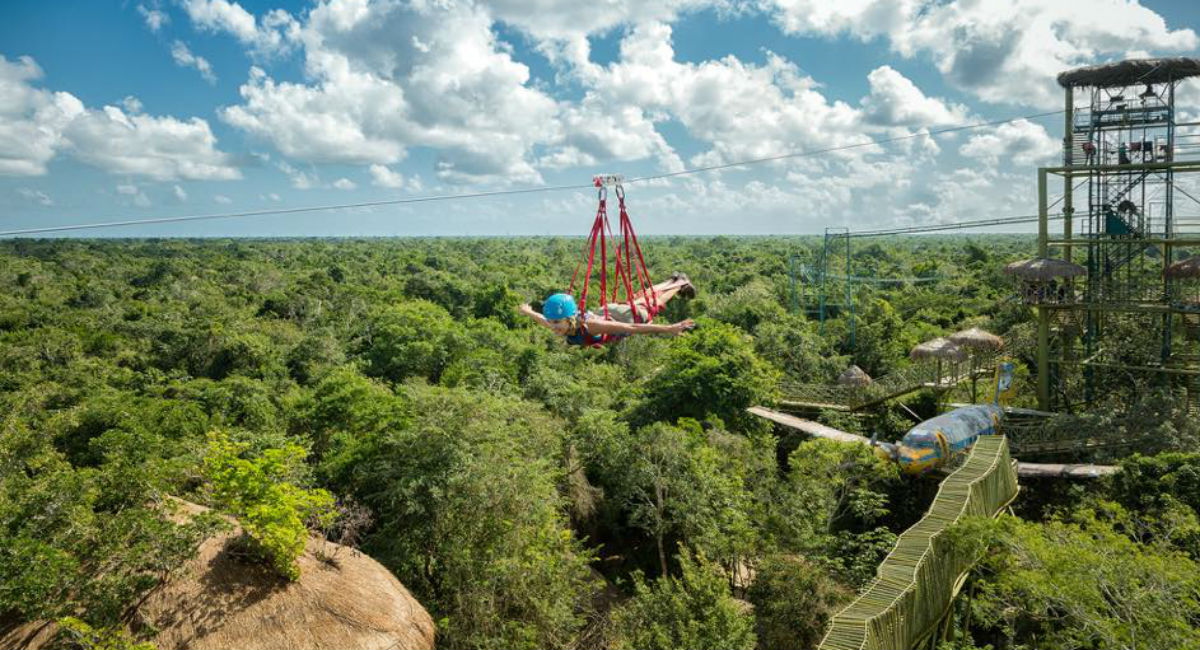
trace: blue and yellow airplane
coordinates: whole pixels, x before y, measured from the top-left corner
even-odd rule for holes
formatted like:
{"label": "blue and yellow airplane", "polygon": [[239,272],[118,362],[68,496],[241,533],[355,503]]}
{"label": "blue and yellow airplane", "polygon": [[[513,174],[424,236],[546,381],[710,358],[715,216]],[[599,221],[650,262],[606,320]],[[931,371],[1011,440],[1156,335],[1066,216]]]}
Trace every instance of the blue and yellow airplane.
{"label": "blue and yellow airplane", "polygon": [[969,450],[980,435],[996,435],[1004,415],[1002,402],[1006,401],[1012,390],[1014,365],[1010,361],[998,364],[995,376],[995,392],[992,404],[967,406],[958,408],[920,423],[908,431],[898,443],[877,442],[873,436],[871,443],[881,457],[898,463],[902,472],[914,475],[924,474],[932,470],[944,467]]}
{"label": "blue and yellow airplane", "polygon": [[[917,424],[896,443],[880,442],[874,437],[868,438],[758,406],[749,408],[748,412],[811,435],[844,443],[870,445],[880,457],[897,463],[903,473],[920,476],[945,468],[971,449],[979,436],[999,434],[1005,411],[1003,403],[1011,396],[1014,366],[1011,362],[1000,362],[995,375],[995,392],[992,403],[961,407]],[[1024,477],[1051,477],[1092,478],[1113,473],[1117,467],[1089,464],[1047,464],[1018,462],[1018,474]]]}

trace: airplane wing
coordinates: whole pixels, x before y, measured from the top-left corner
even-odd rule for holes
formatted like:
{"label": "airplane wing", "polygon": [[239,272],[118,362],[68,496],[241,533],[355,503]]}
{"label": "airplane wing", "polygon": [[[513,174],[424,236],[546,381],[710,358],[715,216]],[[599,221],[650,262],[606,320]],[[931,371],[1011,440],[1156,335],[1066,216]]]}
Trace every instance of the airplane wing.
{"label": "airplane wing", "polygon": [[1018,476],[1026,478],[1097,478],[1115,473],[1120,469],[1116,466],[1087,464],[1050,464],[1018,462]]}
{"label": "airplane wing", "polygon": [[790,428],[798,430],[812,436],[832,440],[837,442],[862,444],[870,446],[870,441],[867,437],[846,432],[814,422],[755,405],[746,410],[751,413]]}

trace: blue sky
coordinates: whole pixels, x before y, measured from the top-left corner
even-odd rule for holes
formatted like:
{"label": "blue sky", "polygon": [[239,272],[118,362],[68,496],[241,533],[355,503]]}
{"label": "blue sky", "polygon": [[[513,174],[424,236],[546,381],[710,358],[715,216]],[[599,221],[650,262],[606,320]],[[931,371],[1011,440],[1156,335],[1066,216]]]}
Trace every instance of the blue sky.
{"label": "blue sky", "polygon": [[[129,0],[122,2],[5,2],[0,15],[0,229],[351,203],[540,186],[586,184],[593,173],[613,171],[634,177],[899,136],[1059,109],[1063,98],[1052,77],[1068,67],[1133,56],[1195,55],[1200,47],[1200,2],[981,0],[967,3],[906,0],[612,0],[584,3],[553,0],[260,2],[221,0]],[[651,234],[819,233],[825,226],[871,227],[933,223],[1032,213],[1034,167],[1055,160],[1062,118],[1052,117],[944,136],[628,186],[630,208],[640,232]],[[573,190],[459,201],[84,231],[81,236],[290,236],[584,234],[594,213],[594,192]],[[1200,106],[1194,83],[1181,91],[1180,105]]]}

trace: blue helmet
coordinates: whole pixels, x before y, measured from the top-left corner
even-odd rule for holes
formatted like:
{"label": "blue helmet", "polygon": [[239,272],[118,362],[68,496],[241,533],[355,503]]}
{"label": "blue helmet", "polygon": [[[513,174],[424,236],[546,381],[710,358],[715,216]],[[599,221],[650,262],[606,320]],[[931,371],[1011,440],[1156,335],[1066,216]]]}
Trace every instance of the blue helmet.
{"label": "blue helmet", "polygon": [[542,313],[544,317],[550,320],[569,318],[574,316],[579,312],[574,299],[571,295],[563,293],[558,293],[552,295],[543,302]]}

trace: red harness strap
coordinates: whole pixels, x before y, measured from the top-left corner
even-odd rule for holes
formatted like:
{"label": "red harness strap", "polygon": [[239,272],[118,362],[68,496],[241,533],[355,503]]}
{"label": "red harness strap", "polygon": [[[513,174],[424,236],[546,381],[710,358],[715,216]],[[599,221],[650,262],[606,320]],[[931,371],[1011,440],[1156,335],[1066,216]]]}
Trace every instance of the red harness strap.
{"label": "red harness strap", "polygon": [[[573,272],[569,292],[573,294],[580,268],[586,258],[587,266],[582,279],[579,307],[581,313],[587,312],[589,287],[595,264],[597,244],[600,250],[600,266],[599,270],[600,292],[599,307],[604,318],[609,319],[608,303],[626,302],[629,306],[635,323],[650,322],[662,308],[645,264],[642,252],[626,207],[624,190],[619,184],[615,187],[619,203],[619,220],[620,240],[613,236],[607,213],[607,189],[599,176],[594,181],[599,190],[598,208],[582,257]],[[611,295],[608,289],[608,243],[610,239],[614,245],[614,262]],[[635,301],[639,296],[644,297],[646,317],[644,321]],[[598,344],[606,344],[623,337],[604,334]],[[620,289],[624,289],[624,300],[619,300]],[[636,282],[639,290],[635,293],[634,288]]]}

